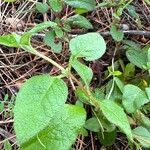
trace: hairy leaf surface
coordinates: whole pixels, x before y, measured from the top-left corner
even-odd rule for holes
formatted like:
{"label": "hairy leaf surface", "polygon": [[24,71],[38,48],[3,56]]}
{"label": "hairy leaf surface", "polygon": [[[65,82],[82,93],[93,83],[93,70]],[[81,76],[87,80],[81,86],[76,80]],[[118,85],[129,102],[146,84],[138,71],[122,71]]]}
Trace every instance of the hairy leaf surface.
{"label": "hairy leaf surface", "polygon": [[22,150],[35,149],[40,150],[44,149],[51,150],[57,149],[60,150],[64,150],[64,149],[68,150],[72,144],[75,140],[78,133],[80,129],[83,125],[85,120],[85,112],[83,108],[75,106],[68,105],[64,104],[67,98],[68,91],[66,85],[62,80],[55,77],[51,77],[47,75],[37,76],[33,77],[26,82],[21,89],[16,99],[16,104],[14,110],[14,117],[15,121],[14,125],[19,145],[21,145]]}
{"label": "hairy leaf surface", "polygon": [[85,60],[90,61],[95,60],[101,57],[105,52],[106,48],[106,44],[102,36],[98,33],[86,33],[88,34],[80,35],[78,36],[72,39],[71,38],[70,44],[69,44],[72,55],[76,57],[85,57]]}

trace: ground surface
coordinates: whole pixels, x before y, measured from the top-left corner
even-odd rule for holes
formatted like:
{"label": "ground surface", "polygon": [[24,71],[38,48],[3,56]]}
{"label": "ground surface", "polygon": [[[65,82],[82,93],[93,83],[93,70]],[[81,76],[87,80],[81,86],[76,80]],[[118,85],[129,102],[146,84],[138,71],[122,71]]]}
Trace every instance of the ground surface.
{"label": "ground surface", "polygon": [[[0,149],[3,149],[3,140],[8,139],[13,147],[14,150],[18,148],[17,147],[16,140],[13,127],[13,114],[12,110],[14,105],[15,97],[19,89],[24,81],[34,75],[47,73],[55,76],[58,72],[57,68],[53,67],[44,60],[19,49],[11,48],[0,46],[0,102],[5,101],[4,108],[0,104]],[[38,13],[34,10],[35,2],[30,0],[25,0],[19,1],[13,4],[8,4],[0,0],[0,35],[6,34],[12,32],[17,32],[21,33],[28,30],[30,28],[43,21],[50,20],[54,20],[55,17],[50,10],[47,15],[43,15]],[[111,65],[112,60],[115,47],[114,41],[112,40],[111,36],[106,32],[110,30],[110,25],[112,21],[112,13],[114,12],[113,8],[100,8],[96,10],[88,13],[87,12],[86,17],[90,20],[94,27],[92,31],[101,32],[105,39],[107,43],[107,52],[103,58],[88,65],[93,69],[95,75],[92,84],[93,88],[98,87],[105,84],[102,76],[107,67]],[[120,23],[127,25],[128,29],[126,30],[137,30],[132,34],[125,34],[125,39],[130,39],[138,43],[143,46],[150,44],[150,33],[148,36],[140,35],[139,30],[144,31],[150,31],[150,7],[144,1],[140,0],[136,0],[132,3],[135,7],[136,11],[138,14],[141,22],[140,25],[136,22],[134,18],[130,16],[128,12],[126,11],[123,12]],[[65,66],[68,59],[69,52],[65,43],[63,45],[63,53],[55,55],[42,41],[42,37],[35,37],[33,40],[33,46],[40,51],[41,51],[47,56],[52,58],[64,66]],[[103,149],[98,142],[97,137],[94,133],[90,133],[88,137],[84,138],[79,136],[74,147],[77,150],[96,150]],[[129,149],[126,139],[121,135],[119,135],[114,145],[106,149],[121,150],[125,150]],[[65,7],[61,14],[59,14],[60,19],[61,18],[70,16],[74,14],[74,10],[69,7]],[[88,31],[77,28],[73,28],[70,34],[81,34]],[[70,90],[68,102],[72,103],[76,102],[72,93],[72,90]],[[119,54],[115,56],[115,60],[116,59],[123,57],[123,56]],[[97,0],[97,3],[101,1]]]}

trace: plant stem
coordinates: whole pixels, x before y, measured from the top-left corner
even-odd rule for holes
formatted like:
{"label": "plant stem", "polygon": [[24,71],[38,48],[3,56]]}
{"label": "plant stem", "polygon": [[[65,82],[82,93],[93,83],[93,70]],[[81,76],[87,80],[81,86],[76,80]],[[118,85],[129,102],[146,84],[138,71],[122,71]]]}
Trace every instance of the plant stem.
{"label": "plant stem", "polygon": [[60,65],[51,59],[44,55],[38,52],[37,51],[36,55],[46,60],[52,64],[53,65],[60,69],[62,72],[62,73],[66,73],[65,67],[64,69],[61,65]]}

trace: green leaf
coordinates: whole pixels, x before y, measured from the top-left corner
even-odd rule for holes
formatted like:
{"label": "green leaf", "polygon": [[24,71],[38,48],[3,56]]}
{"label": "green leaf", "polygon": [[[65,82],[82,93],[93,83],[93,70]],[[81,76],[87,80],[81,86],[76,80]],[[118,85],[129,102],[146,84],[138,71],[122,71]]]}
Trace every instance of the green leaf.
{"label": "green leaf", "polygon": [[110,75],[114,76],[118,76],[122,75],[122,72],[118,71],[112,71],[114,72],[110,72]]}
{"label": "green leaf", "polygon": [[95,60],[101,57],[105,52],[106,48],[106,44],[102,36],[98,33],[86,33],[88,34],[80,35],[72,39],[71,40],[69,44],[69,45],[72,55],[76,57],[76,58],[81,57],[85,57],[85,60],[90,61]]}
{"label": "green leaf", "polygon": [[44,38],[44,42],[49,46],[50,46],[52,50],[56,53],[60,53],[62,50],[62,43],[60,42],[56,44],[55,41],[55,37],[56,35],[54,31],[50,31],[46,33]]}
{"label": "green leaf", "polygon": [[4,45],[10,47],[17,47],[18,49],[19,45],[21,36],[18,35],[14,33],[11,34],[0,36],[0,45]]}
{"label": "green leaf", "polygon": [[93,72],[92,72],[91,68],[90,68],[83,64],[78,61],[79,60],[74,59],[71,63],[72,66],[80,76],[86,85],[89,86],[89,85],[91,81],[93,76]]}
{"label": "green leaf", "polygon": [[140,107],[147,103],[149,102],[149,100],[146,95],[145,92],[144,92],[139,88],[136,86],[129,84],[127,85],[125,85],[123,95],[122,102],[124,107],[128,113],[134,113],[136,110],[142,108]]}
{"label": "green leaf", "polygon": [[146,5],[150,5],[150,1],[148,0],[143,0],[148,4]]}
{"label": "green leaf", "polygon": [[[121,91],[117,85],[114,85],[113,91],[112,92],[109,98],[111,100],[118,101],[119,99],[119,102],[122,98],[122,92]],[[108,82],[107,82],[106,86],[105,90],[106,88],[106,96],[104,97],[108,97],[111,89],[114,83],[113,82],[115,81],[111,80]]]}
{"label": "green leaf", "polygon": [[17,137],[18,142],[21,147],[21,150],[33,150],[38,149],[43,150],[41,149],[54,150],[54,149],[65,150],[63,149],[69,150],[71,146],[75,140],[81,128],[84,124],[85,120],[85,112],[83,108],[76,106],[69,105],[65,104],[67,97],[68,92],[66,84],[62,80],[55,77],[51,77],[47,75],[41,75],[33,77],[26,82],[25,82],[23,86],[20,90],[17,96],[16,100],[16,104],[14,110],[14,124],[15,130]]}
{"label": "green leaf", "polygon": [[62,8],[63,8],[62,5],[62,1],[60,0],[48,0],[48,2],[54,12],[61,12]]}
{"label": "green leaf", "polygon": [[20,41],[20,47],[25,50],[34,54],[37,54],[37,52],[31,45],[30,41],[32,36],[37,33],[49,27],[53,28],[57,28],[57,24],[53,22],[49,21],[45,22],[44,22],[37,25],[33,28],[27,32],[22,35]]}
{"label": "green leaf", "polygon": [[138,111],[135,115],[134,113],[134,117],[138,120],[138,124],[139,124],[144,127],[147,128],[150,132],[150,119],[147,117],[142,113]]}
{"label": "green leaf", "polygon": [[26,45],[26,46],[30,46],[31,45],[30,40],[30,39],[32,35],[33,34],[26,32],[28,33],[25,33],[21,36],[20,43],[21,46]]}
{"label": "green leaf", "polygon": [[75,11],[76,14],[83,14],[88,12],[88,10],[83,8],[76,8]]}
{"label": "green leaf", "polygon": [[128,50],[126,53],[126,55],[129,61],[136,66],[142,69],[143,69],[143,66],[146,65],[147,61],[147,57],[146,53],[137,51],[138,50]]}
{"label": "green leaf", "polygon": [[85,137],[89,136],[88,135],[88,131],[84,128],[81,128],[80,132],[80,136],[81,135]]}
{"label": "green leaf", "polygon": [[55,27],[57,28],[54,28],[55,33],[58,38],[62,38],[64,34],[64,33],[60,27]]}
{"label": "green leaf", "polygon": [[88,119],[85,123],[84,127],[89,130],[93,132],[99,132],[101,127],[100,126],[100,125],[96,117],[91,117],[93,118]]}
{"label": "green leaf", "polygon": [[81,8],[89,10],[89,11],[94,9],[96,5],[96,4],[95,0],[64,0],[64,2],[67,2],[65,3],[73,7],[77,8]]}
{"label": "green leaf", "polygon": [[48,21],[38,24],[33,28],[29,31],[28,32],[28,33],[35,34],[49,27],[53,28],[52,29],[57,27],[57,24],[55,22],[49,21]]}
{"label": "green leaf", "polygon": [[93,92],[93,96],[98,99],[101,100],[105,98],[105,93],[103,87],[101,88],[95,88]]}
{"label": "green leaf", "polygon": [[149,100],[150,98],[150,87],[146,88],[145,89],[146,93],[148,97]]}
{"label": "green leaf", "polygon": [[101,142],[103,146],[110,146],[115,143],[116,138],[117,134],[116,130],[114,130],[110,132],[104,131],[103,133],[99,132],[98,134],[98,138],[100,142]]}
{"label": "green leaf", "polygon": [[118,77],[114,77],[114,80],[120,91],[123,93],[124,85],[124,84]]}
{"label": "green leaf", "polygon": [[128,5],[126,8],[131,16],[135,18],[136,19],[139,17],[137,12],[136,11],[135,7],[132,5]]}
{"label": "green leaf", "polygon": [[70,17],[66,20],[66,24],[67,22],[68,24],[78,26],[82,28],[89,29],[93,29],[93,27],[91,23],[90,23],[88,19],[87,19],[83,16],[79,15],[75,15]]}
{"label": "green leaf", "polygon": [[146,50],[147,52],[147,59],[149,63],[150,61],[150,46],[143,48],[148,50]]}
{"label": "green leaf", "polygon": [[113,101],[109,100],[104,100],[100,102],[99,101],[100,107],[104,115],[108,120],[109,121],[117,126],[122,130],[120,131],[123,131],[132,142],[133,140],[133,139],[131,131],[130,125],[129,123],[126,115],[122,108]]}
{"label": "green leaf", "polygon": [[112,25],[110,31],[110,33],[112,37],[115,41],[119,41],[118,42],[123,40],[124,34],[123,32],[118,30],[117,27],[118,26]]}
{"label": "green leaf", "polygon": [[75,92],[76,96],[80,101],[84,103],[89,104],[90,100],[88,96],[87,96],[82,88],[78,87],[77,88]]}
{"label": "green leaf", "polygon": [[[26,82],[25,81],[24,85],[19,92],[16,99],[16,103],[15,108],[14,110],[16,123],[15,124],[18,134],[19,140],[20,138],[22,142],[18,142],[21,143],[27,140],[23,136],[24,135],[19,133],[23,131],[21,131],[17,130],[22,127],[23,127],[24,124],[25,123],[17,121],[20,120],[23,116],[24,115],[30,113],[34,110],[32,117],[33,120],[37,120],[39,118],[40,121],[39,115],[38,117],[37,113],[38,115],[41,111],[41,120],[43,116],[44,118],[46,113],[50,118],[46,121],[45,119],[45,123],[55,114],[50,114],[47,109],[50,108],[55,112],[56,110],[55,106],[56,104],[61,106],[64,104],[67,98],[68,91],[67,90],[66,84],[61,80],[47,75],[42,75],[44,76],[37,76],[33,77]],[[40,127],[37,126],[36,127],[36,122],[31,122],[31,117],[28,117],[28,118],[24,116],[25,117],[24,120],[25,122],[29,122],[32,124],[28,127],[30,128],[26,127],[23,128],[29,132],[28,138],[29,138],[35,134],[36,134],[36,130]],[[44,121],[42,121],[40,126],[42,128],[44,125],[45,127]],[[21,115],[20,113],[18,112],[23,110],[22,109],[25,109]],[[57,93],[57,95],[54,94]],[[35,105],[35,109],[34,107]],[[22,140],[21,138],[22,136]]]}
{"label": "green leaf", "polygon": [[0,101],[0,112],[3,112],[5,109],[5,105],[3,101]]}
{"label": "green leaf", "polygon": [[130,40],[123,40],[124,45],[125,43],[124,47],[125,49],[130,50],[134,50],[141,51],[141,48],[139,44],[134,42]]}
{"label": "green leaf", "polygon": [[141,126],[136,128],[132,131],[133,133],[134,138],[135,138],[140,142],[142,146],[146,148],[150,148],[150,132],[145,128]]}
{"label": "green leaf", "polygon": [[124,74],[123,74],[125,78],[129,79],[127,78],[133,78],[135,73],[135,65],[131,63],[128,63],[125,68]]}
{"label": "green leaf", "polygon": [[7,139],[4,143],[4,150],[12,150],[12,148],[10,143]]}
{"label": "green leaf", "polygon": [[34,49],[31,45],[30,40],[32,36],[32,34],[27,32],[25,33],[21,36],[20,43],[20,47],[26,51],[36,55],[37,53],[36,49]]}
{"label": "green leaf", "polygon": [[47,4],[48,3],[37,2],[36,4],[36,8],[39,12],[43,14],[46,13],[47,13],[47,12],[49,8]]}

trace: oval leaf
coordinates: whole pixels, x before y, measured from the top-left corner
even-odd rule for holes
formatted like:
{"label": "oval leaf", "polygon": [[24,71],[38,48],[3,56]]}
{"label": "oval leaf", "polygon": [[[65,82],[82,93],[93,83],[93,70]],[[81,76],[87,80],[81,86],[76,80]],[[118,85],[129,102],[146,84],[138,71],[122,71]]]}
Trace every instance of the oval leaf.
{"label": "oval leaf", "polygon": [[69,44],[72,55],[74,55],[76,57],[85,57],[86,60],[89,61],[95,60],[101,57],[105,52],[106,48],[106,44],[102,36],[98,33],[86,33],[88,34],[80,35],[72,39],[71,40]]}

